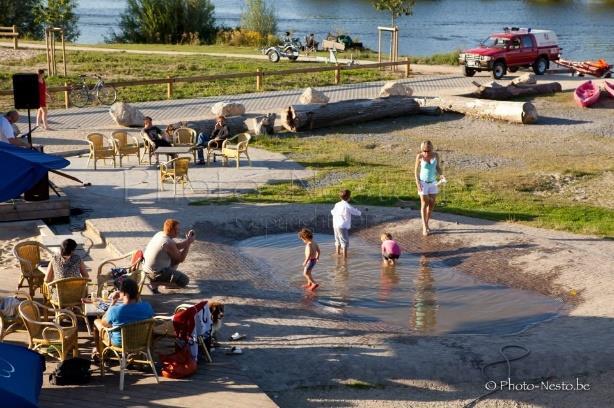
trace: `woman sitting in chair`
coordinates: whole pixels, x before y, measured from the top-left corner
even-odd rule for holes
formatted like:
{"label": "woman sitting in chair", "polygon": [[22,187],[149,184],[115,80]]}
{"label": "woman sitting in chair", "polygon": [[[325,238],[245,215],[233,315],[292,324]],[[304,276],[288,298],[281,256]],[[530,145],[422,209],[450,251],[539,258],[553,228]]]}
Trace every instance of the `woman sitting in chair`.
{"label": "woman sitting in chair", "polygon": [[74,253],[77,246],[76,242],[71,239],[67,239],[62,242],[60,249],[60,254],[53,254],[45,276],[45,283],[48,283],[58,279],[77,277],[89,278],[89,275],[80,256]]}
{"label": "woman sitting in chair", "polygon": [[[115,327],[125,324],[149,319],[153,317],[154,313],[152,306],[147,302],[140,301],[140,297],[138,291],[138,284],[132,278],[127,278],[122,281],[119,291],[113,299],[111,306],[102,319],[96,319],[95,324],[97,328],[106,327],[108,328]],[[111,343],[117,346],[121,346],[121,335],[120,331],[113,331],[111,334]],[[123,304],[115,305],[119,298]]]}

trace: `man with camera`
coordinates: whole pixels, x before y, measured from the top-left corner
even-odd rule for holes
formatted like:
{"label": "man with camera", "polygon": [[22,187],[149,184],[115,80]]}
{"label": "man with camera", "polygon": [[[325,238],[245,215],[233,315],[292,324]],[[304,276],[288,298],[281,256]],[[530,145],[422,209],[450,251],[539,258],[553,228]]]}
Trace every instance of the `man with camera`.
{"label": "man with camera", "polygon": [[177,271],[177,267],[180,263],[184,262],[188,254],[190,247],[195,240],[195,234],[193,230],[188,231],[185,236],[185,240],[179,242],[175,241],[180,232],[178,220],[168,219],[164,223],[163,230],[155,234],[145,249],[143,268],[150,280],[149,288],[155,294],[159,294],[158,286],[163,285],[167,285],[182,288],[188,285],[189,281],[189,277],[183,272]]}

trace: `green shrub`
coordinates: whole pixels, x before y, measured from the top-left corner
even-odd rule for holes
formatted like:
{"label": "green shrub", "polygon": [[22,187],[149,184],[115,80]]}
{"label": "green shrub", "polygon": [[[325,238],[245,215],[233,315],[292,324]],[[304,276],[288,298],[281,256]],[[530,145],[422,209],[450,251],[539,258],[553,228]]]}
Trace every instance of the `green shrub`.
{"label": "green shrub", "polygon": [[272,5],[268,5],[265,0],[246,0],[246,8],[241,15],[241,28],[250,31],[258,32],[264,39],[268,35],[277,33],[277,19],[274,7]]}
{"label": "green shrub", "polygon": [[235,29],[227,29],[225,28],[218,31],[216,38],[216,43],[232,46],[263,46],[269,44],[277,43],[278,41],[277,37],[271,34],[263,36],[260,32],[253,31],[239,28]]}
{"label": "green shrub", "polygon": [[127,0],[126,11],[121,15],[120,26],[121,33],[113,33],[109,42],[189,44],[196,45],[202,42],[207,43],[213,41],[215,34],[215,20],[213,15],[214,7],[210,0]]}

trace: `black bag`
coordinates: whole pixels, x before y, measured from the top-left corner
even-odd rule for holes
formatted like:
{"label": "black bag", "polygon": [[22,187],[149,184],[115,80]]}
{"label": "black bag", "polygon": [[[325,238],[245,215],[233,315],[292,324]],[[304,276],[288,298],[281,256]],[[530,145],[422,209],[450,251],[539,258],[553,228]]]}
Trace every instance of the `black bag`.
{"label": "black bag", "polygon": [[114,287],[118,290],[119,290],[124,280],[129,273],[129,268],[123,268],[119,267],[121,268],[112,268],[111,271],[111,276],[113,280]]}
{"label": "black bag", "polygon": [[88,383],[91,377],[90,368],[90,361],[82,358],[71,358],[60,363],[58,367],[49,376],[49,382],[54,385],[82,385]]}

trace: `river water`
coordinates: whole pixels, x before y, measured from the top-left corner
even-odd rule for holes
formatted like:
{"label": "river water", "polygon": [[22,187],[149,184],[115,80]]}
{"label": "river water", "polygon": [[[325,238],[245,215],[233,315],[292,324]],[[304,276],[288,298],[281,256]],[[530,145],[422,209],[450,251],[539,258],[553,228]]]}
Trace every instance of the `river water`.
{"label": "river water", "polygon": [[[428,55],[473,46],[493,32],[500,31],[503,26],[518,26],[554,30],[559,36],[564,56],[570,59],[589,59],[604,58],[614,63],[614,0],[570,0],[564,1],[530,0],[418,0],[412,16],[400,18],[397,22],[400,29],[400,53],[407,55]],[[388,14],[375,11],[368,0],[268,0],[275,7],[278,17],[280,31],[293,31],[295,36],[303,37],[312,32],[320,39],[329,32],[346,33],[374,50],[377,46],[377,27],[390,25],[390,18]],[[110,30],[117,29],[120,15],[126,4],[126,0],[77,0],[81,34],[80,43],[101,43]],[[213,0],[217,24],[234,27],[238,25],[244,0]]]}

